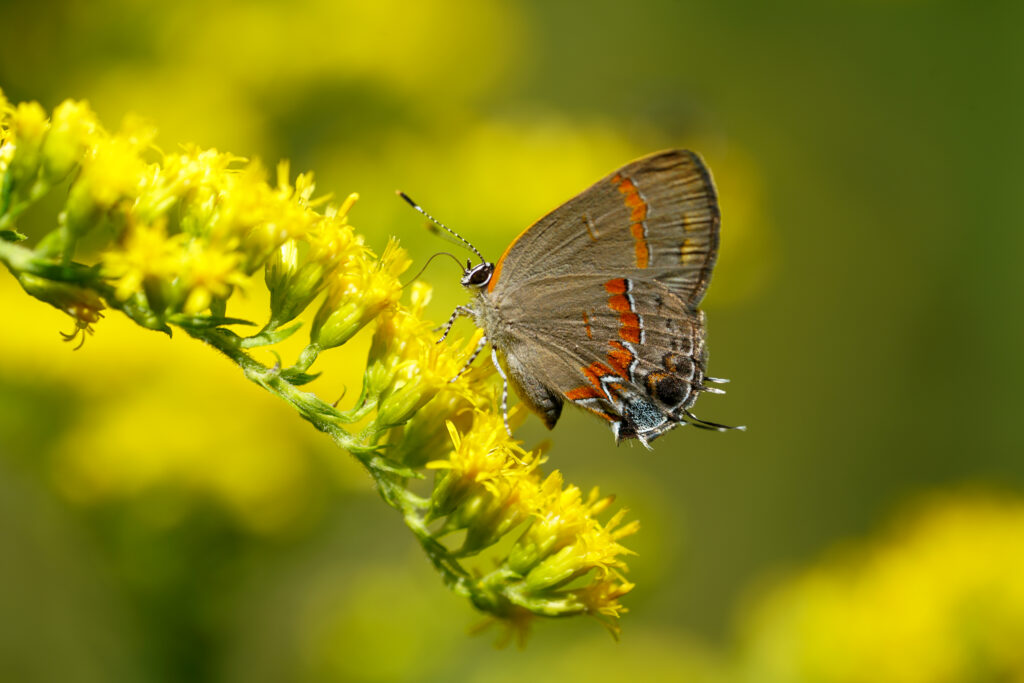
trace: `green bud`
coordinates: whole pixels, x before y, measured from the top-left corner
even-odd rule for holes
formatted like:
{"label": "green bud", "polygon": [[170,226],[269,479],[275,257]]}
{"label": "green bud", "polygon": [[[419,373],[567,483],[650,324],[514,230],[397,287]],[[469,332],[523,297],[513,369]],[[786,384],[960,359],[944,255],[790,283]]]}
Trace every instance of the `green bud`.
{"label": "green bud", "polygon": [[311,330],[311,342],[317,345],[324,350],[342,345],[346,342],[368,323],[372,316],[367,316],[365,308],[356,299],[347,301],[336,307],[330,306],[328,301],[322,305],[315,317]]}
{"label": "green bud", "polygon": [[98,321],[101,316],[99,312],[105,308],[101,298],[94,291],[69,283],[49,280],[27,273],[22,273],[17,276],[19,282],[28,294],[55,307],[73,317],[78,321],[84,324],[90,324]]}
{"label": "green bud", "polygon": [[415,376],[404,383],[381,399],[379,405],[376,423],[379,428],[391,428],[405,423],[428,402],[435,396],[439,388],[426,382]]}

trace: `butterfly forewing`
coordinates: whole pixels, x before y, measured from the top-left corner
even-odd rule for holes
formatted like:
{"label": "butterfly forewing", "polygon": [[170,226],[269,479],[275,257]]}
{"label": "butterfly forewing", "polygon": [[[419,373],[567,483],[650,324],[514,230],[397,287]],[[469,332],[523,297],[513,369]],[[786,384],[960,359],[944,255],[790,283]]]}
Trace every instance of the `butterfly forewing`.
{"label": "butterfly forewing", "polygon": [[674,149],[642,158],[605,177],[534,224],[510,245],[498,263],[488,289],[499,304],[505,295],[523,288],[531,288],[535,279],[600,271],[643,280],[659,280],[693,308],[697,306],[706,289],[717,253],[719,218],[716,195],[709,173],[696,153]]}

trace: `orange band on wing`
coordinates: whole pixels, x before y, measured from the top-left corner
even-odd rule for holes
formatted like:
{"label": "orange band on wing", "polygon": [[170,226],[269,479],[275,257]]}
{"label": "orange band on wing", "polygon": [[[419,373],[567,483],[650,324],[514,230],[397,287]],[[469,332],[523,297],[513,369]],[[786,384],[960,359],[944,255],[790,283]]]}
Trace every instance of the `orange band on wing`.
{"label": "orange band on wing", "polygon": [[630,231],[635,243],[635,253],[637,268],[647,268],[649,261],[649,250],[646,239],[644,223],[647,217],[648,207],[635,184],[629,179],[616,174],[612,177],[612,181],[623,196],[625,205],[630,209]]}
{"label": "orange band on wing", "polygon": [[600,398],[603,394],[591,386],[584,385],[568,391],[564,394],[567,399],[573,401],[578,401],[587,399]]}
{"label": "orange band on wing", "polygon": [[631,312],[620,314],[620,324],[619,335],[621,339],[634,343],[640,343],[641,339],[640,319],[638,315]]}
{"label": "orange band on wing", "polygon": [[607,281],[604,285],[607,292],[614,294],[625,294],[629,288],[625,278],[618,278]]}
{"label": "orange band on wing", "polygon": [[608,298],[608,305],[610,309],[621,314],[632,312],[632,307],[630,304],[629,298],[624,294],[615,294]]}
{"label": "orange band on wing", "polygon": [[634,360],[634,355],[625,347],[619,342],[613,340],[610,344],[611,348],[607,355],[611,367],[614,368],[618,375],[626,379],[629,379],[629,368]]}
{"label": "orange band on wing", "polygon": [[602,395],[604,394],[601,383],[601,378],[615,373],[613,370],[599,361],[595,361],[588,366],[581,368],[583,374]]}
{"label": "orange band on wing", "polygon": [[640,317],[634,312],[632,303],[627,294],[630,290],[630,283],[624,278],[618,278],[605,282],[604,287],[611,295],[608,300],[609,308],[619,314],[619,320],[620,324],[619,335],[621,339],[635,343],[640,343],[641,339]]}

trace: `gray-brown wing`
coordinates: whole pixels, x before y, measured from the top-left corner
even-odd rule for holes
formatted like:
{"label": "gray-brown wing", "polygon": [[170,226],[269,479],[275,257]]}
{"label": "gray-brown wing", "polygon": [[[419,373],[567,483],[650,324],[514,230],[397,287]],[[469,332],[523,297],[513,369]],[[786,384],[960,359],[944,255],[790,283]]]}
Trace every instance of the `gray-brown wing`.
{"label": "gray-brown wing", "polygon": [[502,306],[502,315],[513,335],[505,349],[507,367],[522,399],[543,416],[550,428],[557,419],[564,401],[572,402],[609,422],[617,438],[640,438],[645,444],[676,425],[695,421],[688,411],[704,387],[706,360],[704,314],[693,310],[665,284],[604,275],[551,277],[533,282],[528,300],[521,296],[523,289],[509,295]]}
{"label": "gray-brown wing", "polygon": [[695,310],[706,290],[717,255],[720,219],[715,189],[710,174],[698,155],[686,150],[670,150],[641,158],[612,173],[536,222],[515,240],[497,262],[488,289],[497,303],[521,288],[530,288],[534,281],[543,278],[601,271],[632,279],[661,282],[689,307]]}

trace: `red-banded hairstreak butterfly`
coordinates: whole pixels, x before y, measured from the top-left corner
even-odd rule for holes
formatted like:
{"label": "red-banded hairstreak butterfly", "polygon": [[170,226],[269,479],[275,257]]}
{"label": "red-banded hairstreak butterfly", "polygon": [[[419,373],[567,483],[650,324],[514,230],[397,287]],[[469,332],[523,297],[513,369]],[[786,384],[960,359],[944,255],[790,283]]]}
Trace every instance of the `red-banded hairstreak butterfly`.
{"label": "red-banded hairstreak butterfly", "polygon": [[644,157],[617,170],[528,227],[508,247],[496,263],[488,262],[469,242],[440,223],[400,192],[412,206],[466,244],[482,260],[480,264],[467,263],[460,283],[475,293],[470,305],[457,307],[445,330],[445,337],[458,315],[470,316],[486,335],[472,358],[490,341],[493,362],[506,383],[503,404],[507,422],[507,384],[510,379],[520,397],[552,429],[567,401],[587,410],[609,423],[616,440],[636,438],[644,445],[678,425],[687,424],[722,431],[731,427],[701,420],[689,412],[701,392],[725,393],[707,384],[727,381],[706,376],[705,314],[697,308],[707,288],[718,251],[720,216],[715,188],[708,170],[697,153],[674,149]]}

